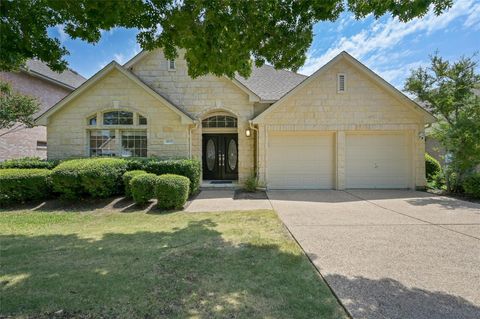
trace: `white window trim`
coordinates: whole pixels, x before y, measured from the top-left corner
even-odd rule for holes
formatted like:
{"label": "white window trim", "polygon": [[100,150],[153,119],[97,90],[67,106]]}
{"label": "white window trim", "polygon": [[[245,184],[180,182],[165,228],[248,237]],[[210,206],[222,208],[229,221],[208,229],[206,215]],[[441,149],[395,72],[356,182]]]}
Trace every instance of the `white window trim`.
{"label": "white window trim", "polygon": [[[337,76],[337,93],[345,93],[347,90],[347,75],[344,73],[338,73]],[[340,90],[340,77],[343,76],[344,82],[344,90]]]}
{"label": "white window trim", "polygon": [[[167,60],[167,67],[168,71],[176,71],[176,64],[175,60]],[[171,68],[171,62],[173,62],[173,68]]]}

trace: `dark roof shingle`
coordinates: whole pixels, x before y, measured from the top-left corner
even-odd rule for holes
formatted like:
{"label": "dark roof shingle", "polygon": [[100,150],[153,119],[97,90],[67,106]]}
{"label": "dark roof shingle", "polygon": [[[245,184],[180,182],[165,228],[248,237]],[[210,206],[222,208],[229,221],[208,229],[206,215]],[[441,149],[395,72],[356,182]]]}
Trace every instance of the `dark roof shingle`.
{"label": "dark roof shingle", "polygon": [[50,69],[44,62],[37,60],[28,60],[26,63],[27,72],[40,75],[48,78],[57,82],[59,82],[72,88],[76,88],[87,80],[82,76],[76,72],[68,68],[64,71],[62,73],[58,73]]}
{"label": "dark roof shingle", "polygon": [[275,101],[279,99],[308,77],[291,71],[281,69],[277,70],[272,66],[268,65],[264,65],[261,67],[253,67],[252,72],[249,78],[245,78],[240,76],[236,76],[236,79],[242,84],[257,95],[263,100]]}

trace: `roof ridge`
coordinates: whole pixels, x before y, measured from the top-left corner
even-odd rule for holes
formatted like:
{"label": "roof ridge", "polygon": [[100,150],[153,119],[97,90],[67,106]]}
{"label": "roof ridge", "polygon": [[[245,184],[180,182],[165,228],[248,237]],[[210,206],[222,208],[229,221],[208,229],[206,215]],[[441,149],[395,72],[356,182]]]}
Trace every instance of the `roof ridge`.
{"label": "roof ridge", "polygon": [[[275,66],[265,63],[261,66],[267,66],[272,68],[276,71],[284,71],[297,75],[304,77],[310,77],[308,76],[303,74],[287,69],[279,68],[281,69],[276,69]],[[258,66],[257,68],[259,68]]]}

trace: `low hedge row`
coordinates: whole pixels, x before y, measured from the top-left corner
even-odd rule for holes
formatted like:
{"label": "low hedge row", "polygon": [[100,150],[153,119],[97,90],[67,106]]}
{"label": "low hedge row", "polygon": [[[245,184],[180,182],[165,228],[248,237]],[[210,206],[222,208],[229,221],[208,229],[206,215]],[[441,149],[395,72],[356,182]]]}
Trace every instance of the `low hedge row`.
{"label": "low hedge row", "polygon": [[114,195],[122,192],[122,175],[127,171],[127,163],[124,159],[112,158],[91,158],[89,159],[83,159],[71,160],[63,162],[52,170],[52,181],[54,191],[60,193],[62,198],[70,199],[74,199],[87,194],[91,196],[100,198]]}
{"label": "low hedge row", "polygon": [[45,169],[52,169],[57,166],[61,162],[58,160],[43,160],[37,157],[23,157],[25,158],[7,160],[0,163],[0,169],[9,169],[13,168],[24,169],[30,169],[34,168]]}
{"label": "low hedge row", "polygon": [[25,202],[31,200],[36,200],[43,199],[49,196],[51,189],[50,176],[52,171],[45,169],[2,169],[0,172],[0,205],[4,205]]}
{"label": "low hedge row", "polygon": [[181,175],[187,177],[190,181],[189,190],[190,188],[190,195],[198,192],[200,185],[201,169],[201,165],[200,161],[187,159],[173,160],[161,160],[153,158],[127,158],[128,166],[128,170],[141,170],[158,175],[171,174]]}
{"label": "low hedge row", "polygon": [[[187,194],[179,197],[183,198],[198,191],[200,184],[201,165],[198,160],[164,160],[149,158],[124,159],[120,158],[89,158],[85,159],[75,159],[61,162],[50,171],[46,169],[14,169],[6,168],[0,170],[5,179],[10,178],[16,181],[12,183],[2,182],[0,202],[4,203],[34,199],[46,198],[51,191],[58,193],[63,199],[75,199],[85,196],[102,198],[122,193],[125,188],[126,197],[133,195],[130,186],[133,179],[137,176],[147,173],[158,175],[174,174],[183,176],[188,182]],[[45,167],[53,167],[58,162],[50,161],[44,161],[33,158],[3,162],[5,166],[13,165],[26,167],[38,165],[51,165]],[[31,177],[32,181],[24,176],[31,174],[36,177],[35,170],[39,170],[48,175],[44,184],[48,181],[48,185],[37,191],[37,179]],[[146,200],[137,195],[139,201],[147,201],[155,196],[155,186],[150,183],[149,190],[153,195]],[[176,204],[166,203],[164,208],[174,208]],[[185,201],[182,199],[174,202],[175,203]]]}

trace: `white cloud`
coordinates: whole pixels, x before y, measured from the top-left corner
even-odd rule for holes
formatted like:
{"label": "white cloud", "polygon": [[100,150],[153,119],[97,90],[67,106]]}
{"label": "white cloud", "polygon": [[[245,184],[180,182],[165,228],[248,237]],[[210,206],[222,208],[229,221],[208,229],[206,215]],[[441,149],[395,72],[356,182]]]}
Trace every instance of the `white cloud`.
{"label": "white cloud", "polygon": [[403,88],[403,83],[404,79],[410,75],[411,70],[417,69],[420,67],[424,67],[428,65],[429,61],[416,61],[408,64],[394,67],[387,68],[373,69],[373,71],[379,75],[388,82],[395,86],[397,89],[402,90]]}
{"label": "white cloud", "polygon": [[[113,60],[122,65],[129,61],[132,58],[136,55],[141,52],[141,48],[139,44],[134,41],[131,42],[132,49],[126,53],[123,53],[119,52],[114,54],[113,56]],[[98,67],[101,69],[105,67],[106,65],[110,63],[110,60],[107,60],[100,63],[99,63]]]}
{"label": "white cloud", "polygon": [[470,13],[464,24],[464,26],[468,28],[472,28],[475,30],[480,30],[480,3],[478,4],[477,4],[472,8]]}
{"label": "white cloud", "polygon": [[125,55],[121,53],[117,53],[115,54],[114,55],[114,60],[120,64],[122,65],[128,60],[125,56]]}
{"label": "white cloud", "polygon": [[58,25],[54,28],[57,30],[58,36],[58,40],[63,44],[66,40],[70,38],[68,34],[64,31],[64,25],[62,24],[63,25]]}
{"label": "white cloud", "polygon": [[304,74],[310,75],[342,51],[346,51],[358,59],[364,60],[368,57],[371,57],[367,63],[370,67],[375,68],[381,65],[372,57],[376,56],[379,60],[385,60],[387,56],[391,62],[391,55],[397,45],[401,43],[407,36],[420,33],[429,33],[445,28],[454,20],[459,17],[465,17],[469,21],[476,21],[477,17],[479,13],[471,10],[475,0],[460,0],[454,4],[451,9],[439,16],[430,11],[422,18],[417,18],[405,23],[400,22],[398,19],[390,18],[384,23],[376,20],[367,28],[350,37],[343,37],[336,42],[334,46],[330,48],[323,54],[319,56],[311,55],[300,72]]}

